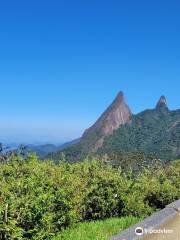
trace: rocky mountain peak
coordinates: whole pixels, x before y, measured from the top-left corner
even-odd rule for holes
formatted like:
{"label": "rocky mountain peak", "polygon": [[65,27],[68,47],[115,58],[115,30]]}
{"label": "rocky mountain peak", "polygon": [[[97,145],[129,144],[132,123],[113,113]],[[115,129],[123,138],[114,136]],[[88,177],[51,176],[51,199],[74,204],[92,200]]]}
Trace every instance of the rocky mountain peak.
{"label": "rocky mountain peak", "polygon": [[156,108],[157,109],[164,108],[168,108],[167,105],[167,101],[165,96],[163,95],[162,95],[157,103]]}
{"label": "rocky mountain peak", "polygon": [[115,101],[124,101],[124,94],[121,90],[117,95],[115,99]]}
{"label": "rocky mountain peak", "polygon": [[112,134],[114,130],[115,130],[121,126],[119,125],[122,125],[126,123],[130,120],[132,114],[131,113],[130,109],[126,103],[125,100],[123,92],[120,91],[112,103],[100,117],[90,128],[85,131],[82,137],[82,140],[88,139],[92,137],[94,135],[96,135],[97,139],[95,149],[97,149],[102,146],[104,138],[108,135]]}

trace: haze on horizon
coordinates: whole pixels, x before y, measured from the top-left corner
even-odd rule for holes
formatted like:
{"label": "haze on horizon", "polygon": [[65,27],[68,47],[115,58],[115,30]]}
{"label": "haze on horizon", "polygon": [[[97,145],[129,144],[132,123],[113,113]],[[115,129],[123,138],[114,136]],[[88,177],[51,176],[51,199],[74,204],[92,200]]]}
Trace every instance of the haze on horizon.
{"label": "haze on horizon", "polygon": [[130,1],[122,3],[118,1],[65,1],[34,1],[28,2],[21,1],[10,1],[1,3],[0,16],[0,81],[1,85],[0,104],[1,111],[0,118],[0,142],[46,142],[61,143],[81,136],[82,132],[93,123],[113,100],[118,91],[122,90],[125,94],[126,101],[134,114],[148,108],[153,108],[161,94],[166,95],[169,108],[173,110],[179,108],[180,102],[180,50],[179,46],[180,38],[180,3],[176,1],[169,3],[162,1],[153,1],[149,3],[142,1]]}

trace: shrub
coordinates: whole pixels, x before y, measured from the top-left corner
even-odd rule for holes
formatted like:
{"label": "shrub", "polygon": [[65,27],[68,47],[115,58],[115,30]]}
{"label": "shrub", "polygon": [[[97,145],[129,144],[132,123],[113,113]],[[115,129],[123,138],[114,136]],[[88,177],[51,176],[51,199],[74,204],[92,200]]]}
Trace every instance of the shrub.
{"label": "shrub", "polygon": [[2,163],[0,169],[0,239],[4,240],[27,239],[49,239],[58,232],[79,222],[88,220],[101,219],[118,216],[135,216],[139,217],[146,216],[150,214],[157,209],[162,208],[167,204],[179,198],[180,196],[178,181],[179,181],[179,167],[178,163],[169,165],[164,169],[160,168],[145,170],[140,174],[136,176],[130,172],[125,174],[100,161],[92,160],[87,160],[81,163],[71,164],[64,162],[57,164],[50,161],[41,161],[34,155],[23,157],[18,155],[13,157],[6,163]]}
{"label": "shrub", "polygon": [[[48,236],[54,235],[58,231],[80,220],[81,219],[80,208],[82,204],[83,182],[79,180],[78,175],[72,173],[72,171],[67,170],[67,166],[64,164],[57,166],[51,162],[45,161],[40,163],[35,156],[30,156],[28,159],[24,160],[19,157],[15,158],[9,163],[1,166],[0,173],[0,192],[1,204],[0,231],[2,235],[6,236],[6,239],[19,239],[23,237],[26,239],[32,239],[33,236],[36,239],[44,239]],[[7,215],[8,222],[4,221],[3,216],[7,204],[8,204]],[[16,238],[15,234],[19,233],[18,238]]]}
{"label": "shrub", "polygon": [[123,179],[120,175],[118,171],[113,169],[109,166],[107,166],[102,163],[96,161],[92,161],[91,163],[86,162],[89,167],[88,172],[86,176],[87,179],[86,184],[86,193],[84,201],[84,216],[83,216],[85,220],[92,220],[101,219],[114,216],[120,216],[124,205],[122,198],[126,190],[126,179]]}

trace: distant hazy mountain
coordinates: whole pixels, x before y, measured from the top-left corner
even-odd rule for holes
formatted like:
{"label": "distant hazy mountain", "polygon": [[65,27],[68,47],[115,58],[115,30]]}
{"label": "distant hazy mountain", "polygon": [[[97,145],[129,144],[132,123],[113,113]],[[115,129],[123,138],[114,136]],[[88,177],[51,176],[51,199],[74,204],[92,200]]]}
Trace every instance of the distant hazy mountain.
{"label": "distant hazy mountain", "polygon": [[[122,153],[142,153],[146,155],[150,155],[163,160],[168,160],[180,158],[180,110],[170,111],[167,106],[166,99],[163,95],[158,102],[155,109],[150,110],[146,110],[136,115],[132,115],[130,110],[126,103],[122,92],[120,92],[113,102],[96,122],[93,126],[87,129],[78,143],[64,149],[63,151],[67,158],[71,161],[81,160],[82,159],[89,154],[96,153],[100,154]],[[62,150],[53,155],[55,159]]]}
{"label": "distant hazy mountain", "polygon": [[31,144],[33,145],[30,145],[26,146],[26,150],[30,152],[34,152],[41,157],[43,157],[47,155],[47,154],[51,152],[55,152],[59,150],[58,146],[57,146],[53,144],[36,145]]}
{"label": "distant hazy mountain", "polygon": [[57,145],[48,143],[44,144],[32,143],[34,144],[21,143],[23,144],[17,143],[0,143],[2,147],[3,151],[8,151],[15,150],[15,151],[19,149],[22,145],[24,148],[23,152],[24,151],[27,153],[36,153],[39,157],[43,158],[46,156],[48,156],[48,154],[57,152],[63,150],[63,149],[68,147],[79,142],[79,139],[75,139],[75,140],[61,144]]}
{"label": "distant hazy mountain", "polygon": [[38,155],[43,158],[49,154],[55,153],[59,151],[63,150],[63,149],[68,147],[79,142],[79,139],[75,139],[75,140],[68,142],[65,143],[61,145],[50,144],[34,145],[33,144],[29,145],[26,146],[26,150],[29,152],[34,152]]}

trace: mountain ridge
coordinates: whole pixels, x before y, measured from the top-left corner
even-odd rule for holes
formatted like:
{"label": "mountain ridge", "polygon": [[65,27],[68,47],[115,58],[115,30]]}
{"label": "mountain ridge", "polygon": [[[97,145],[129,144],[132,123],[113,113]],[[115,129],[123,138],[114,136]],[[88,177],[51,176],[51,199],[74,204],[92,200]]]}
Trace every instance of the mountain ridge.
{"label": "mountain ridge", "polygon": [[81,138],[81,143],[83,143],[87,141],[87,139],[92,138],[94,134],[97,134],[98,136],[94,144],[91,148],[92,151],[96,151],[98,148],[102,146],[104,139],[105,136],[112,134],[112,133],[115,129],[119,128],[119,126],[124,124],[128,121],[129,121],[132,115],[130,108],[128,106],[125,101],[124,95],[122,91],[120,91],[117,95],[113,102],[110,105],[102,114],[94,124],[84,132]]}
{"label": "mountain ridge", "polygon": [[99,149],[99,153],[108,153],[117,152],[120,150],[126,153],[127,152],[135,153],[138,152],[144,153],[147,155],[152,155],[156,158],[164,160],[172,160],[180,158],[180,110],[168,111],[153,109],[151,110],[146,110],[132,117],[131,121],[126,124],[113,133],[114,134],[106,138],[103,145],[101,149]]}
{"label": "mountain ridge", "polygon": [[[93,154],[108,154],[113,152],[117,153],[121,152],[125,154],[128,153],[135,153],[139,152],[148,156],[150,155],[163,160],[168,160],[175,159],[180,157],[180,109],[171,111],[168,107],[166,98],[163,94],[158,101],[154,109],[148,109],[136,114],[132,114],[131,111],[125,101],[123,92],[119,92],[117,96],[113,102],[91,127],[85,131],[78,143],[62,150],[66,156],[71,161],[81,160],[87,156]],[[114,122],[114,116],[116,117]],[[59,154],[58,152],[55,156]]]}

